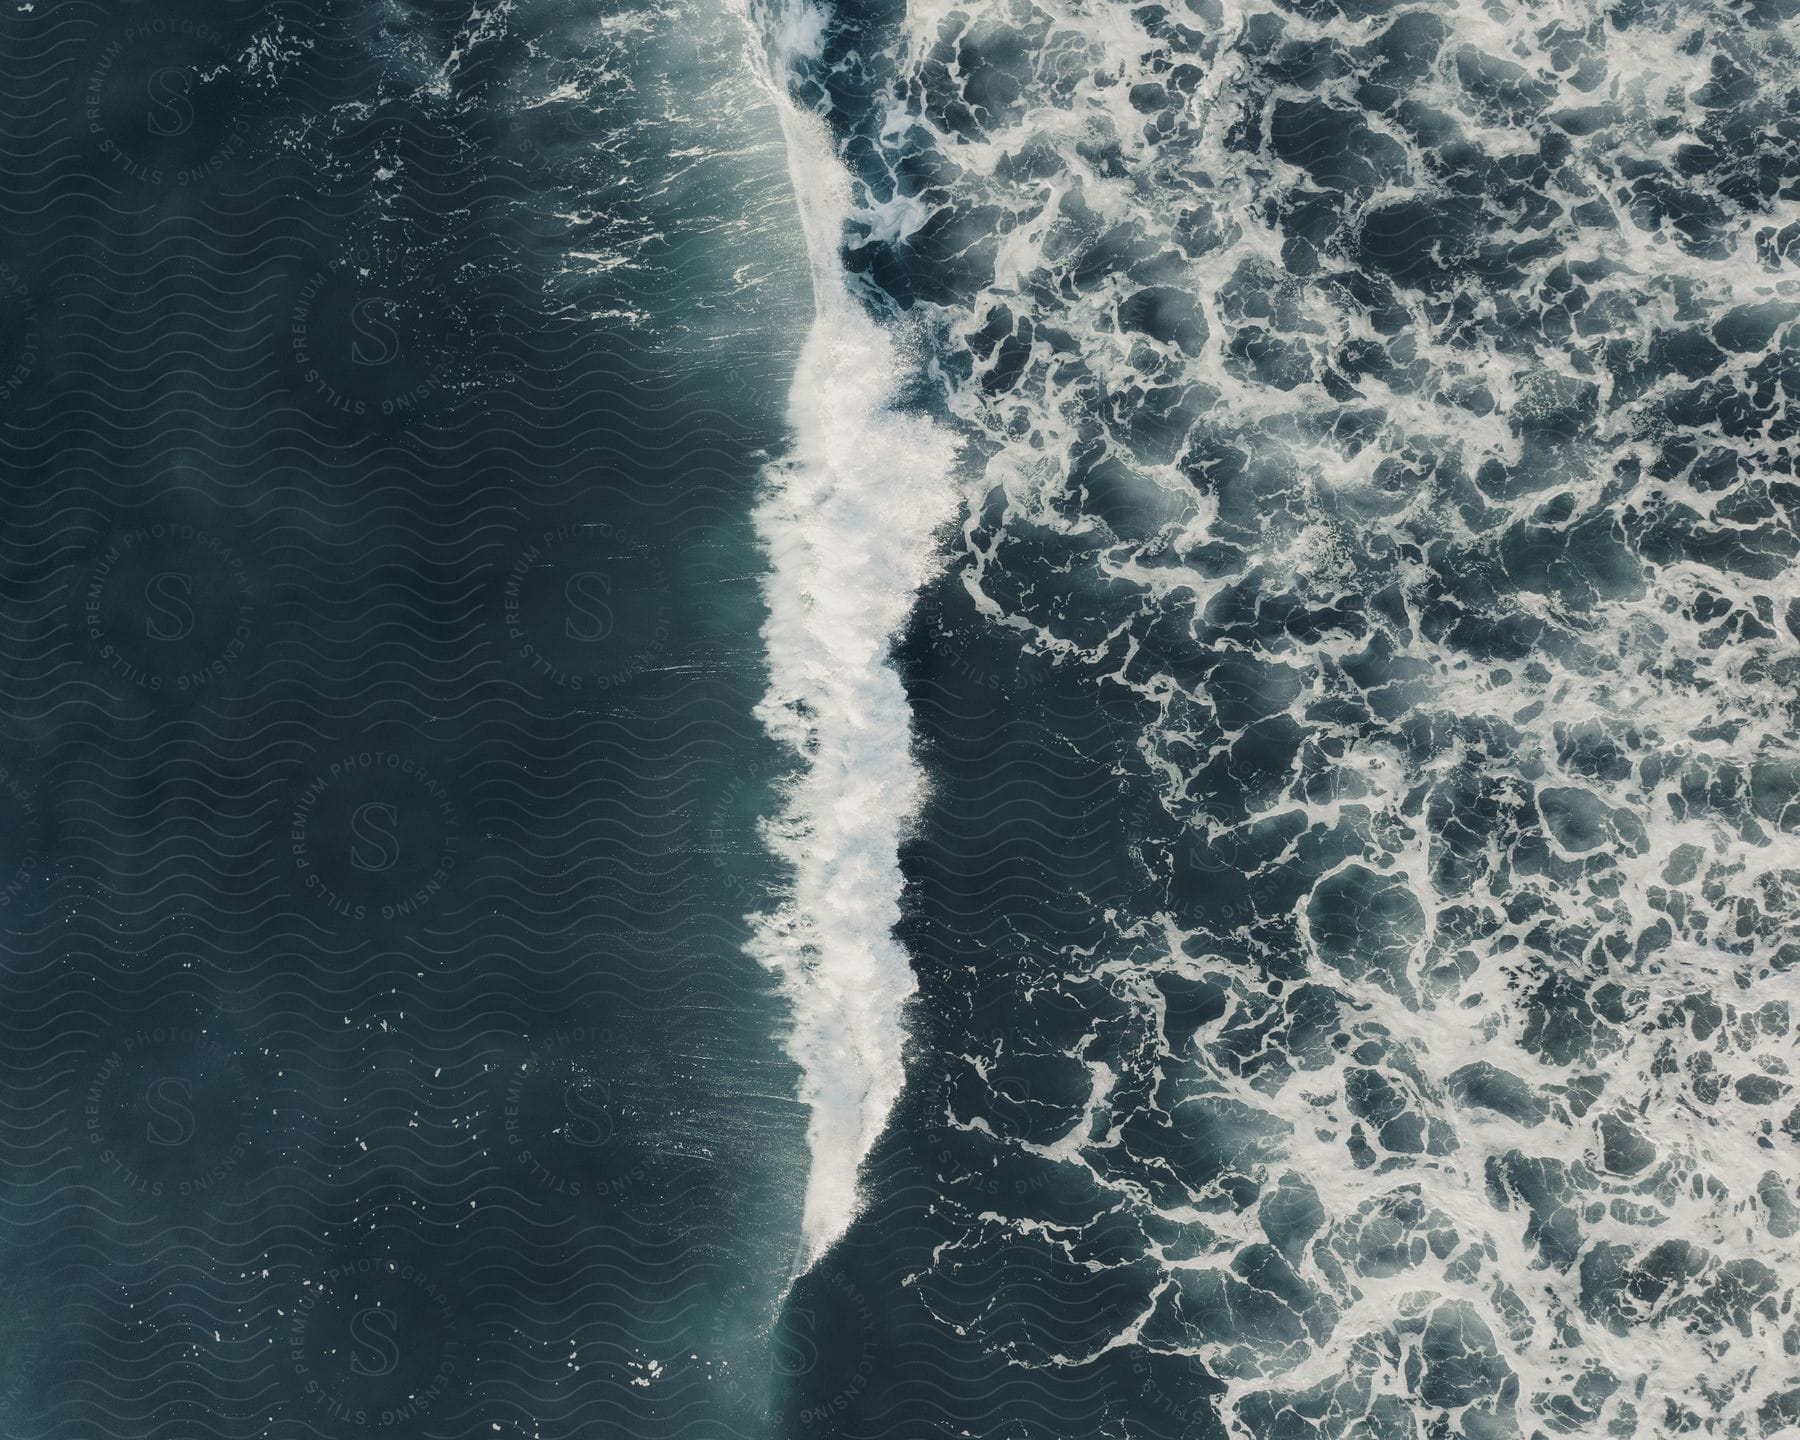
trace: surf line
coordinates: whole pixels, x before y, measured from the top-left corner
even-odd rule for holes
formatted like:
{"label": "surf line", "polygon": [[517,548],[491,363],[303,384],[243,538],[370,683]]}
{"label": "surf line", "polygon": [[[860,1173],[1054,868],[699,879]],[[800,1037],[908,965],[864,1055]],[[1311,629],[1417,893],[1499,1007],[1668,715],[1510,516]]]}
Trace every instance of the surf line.
{"label": "surf line", "polygon": [[859,1168],[882,1131],[903,1086],[904,1008],[917,986],[907,957],[892,933],[900,917],[899,843],[922,798],[923,781],[912,754],[911,710],[891,661],[891,643],[941,559],[935,533],[957,513],[956,440],[943,426],[893,407],[910,369],[902,345],[867,314],[851,292],[839,254],[843,223],[852,213],[851,185],[824,121],[792,100],[787,77],[822,50],[827,17],[807,0],[743,1],[752,62],[777,111],[810,268],[815,312],[789,395],[790,448],[766,470],[766,489],[753,518],[772,565],[764,586],[768,617],[763,632],[771,681],[756,713],[770,733],[799,757],[800,764],[766,833],[792,878],[788,900],[772,913],[753,917],[752,953],[779,977],[793,1013],[786,1047],[800,1069],[800,1098],[808,1107],[809,1173],[792,1279],[807,1270],[847,1231],[861,1204]]}

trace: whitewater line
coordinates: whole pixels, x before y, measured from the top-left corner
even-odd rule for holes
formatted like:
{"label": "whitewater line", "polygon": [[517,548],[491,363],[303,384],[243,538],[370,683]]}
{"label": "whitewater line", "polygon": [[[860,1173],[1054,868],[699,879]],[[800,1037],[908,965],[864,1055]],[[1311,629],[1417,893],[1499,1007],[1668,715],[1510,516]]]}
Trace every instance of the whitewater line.
{"label": "whitewater line", "polygon": [[821,120],[794,105],[785,82],[794,65],[819,54],[825,17],[803,2],[747,15],[757,70],[778,111],[811,272],[815,315],[790,392],[791,449],[767,474],[769,489],[753,518],[772,565],[764,586],[769,615],[763,630],[771,682],[756,715],[803,763],[767,836],[793,875],[790,899],[776,913],[753,917],[752,953],[779,976],[793,1012],[787,1050],[801,1069],[800,1098],[808,1105],[810,1166],[795,1274],[807,1269],[847,1230],[859,1207],[858,1173],[903,1088],[904,1005],[917,988],[911,966],[892,932],[900,917],[899,842],[922,797],[922,779],[912,757],[910,708],[890,660],[891,642],[938,563],[934,534],[955,512],[955,441],[942,427],[891,408],[907,370],[894,338],[871,320],[849,291],[839,254],[843,222],[851,212],[849,180]]}

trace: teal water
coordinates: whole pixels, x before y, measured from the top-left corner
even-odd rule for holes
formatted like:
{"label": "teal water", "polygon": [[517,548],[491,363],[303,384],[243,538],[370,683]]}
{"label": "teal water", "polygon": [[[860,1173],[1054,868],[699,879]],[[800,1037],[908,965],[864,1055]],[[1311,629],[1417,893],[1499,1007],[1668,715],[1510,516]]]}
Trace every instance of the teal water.
{"label": "teal water", "polygon": [[0,108],[8,141],[0,464],[5,865],[0,1258],[12,1342],[0,1347],[0,1427],[8,1436],[766,1434],[770,1311],[792,1254],[807,1159],[779,997],[744,947],[747,911],[776,877],[754,828],[780,760],[750,713],[765,681],[753,502],[812,306],[778,127],[742,61],[739,23],[708,8],[69,4],[0,16]]}
{"label": "teal water", "polygon": [[1792,1044],[1800,863],[1796,439],[1800,342],[1793,4],[968,3],[387,5],[58,0],[0,14],[0,1432],[9,1437],[996,1437],[1680,1437],[1773,1440],[1795,1433],[1800,1140]]}

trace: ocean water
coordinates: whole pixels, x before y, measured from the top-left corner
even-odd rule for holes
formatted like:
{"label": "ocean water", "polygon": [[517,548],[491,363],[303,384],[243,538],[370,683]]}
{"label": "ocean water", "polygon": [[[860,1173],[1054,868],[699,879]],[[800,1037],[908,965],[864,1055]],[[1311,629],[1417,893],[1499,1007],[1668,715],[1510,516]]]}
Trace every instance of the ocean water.
{"label": "ocean water", "polygon": [[867,1167],[861,1216],[798,1292],[831,1316],[835,1343],[807,1394],[817,1431],[850,1435],[1761,1436],[1800,1434],[1800,1115],[1794,1085],[1800,878],[1795,468],[1800,372],[1795,16],[1792,6],[914,3],[830,6],[787,52],[794,102],[824,118],[852,186],[839,255],[853,293],[908,348],[912,413],[958,438],[960,504],[898,654],[926,797],[903,843],[902,937],[915,973],[905,1092]]}
{"label": "ocean water", "polygon": [[0,11],[0,978],[0,1434],[10,1437],[895,1437],[1778,1437],[1800,1433],[1800,992],[1800,422],[1800,13],[1785,3],[969,3],[41,0]]}
{"label": "ocean water", "polygon": [[742,22],[708,7],[73,3],[0,14],[0,107],[6,134],[0,437],[4,1001],[0,1001],[0,1434],[23,1437],[653,1436],[757,1430],[766,1407],[768,1318],[793,1259],[806,1171],[805,1123],[773,978],[744,948],[777,870],[755,828],[786,762],[752,713],[767,681],[755,506],[813,307],[777,115],[744,59]]}

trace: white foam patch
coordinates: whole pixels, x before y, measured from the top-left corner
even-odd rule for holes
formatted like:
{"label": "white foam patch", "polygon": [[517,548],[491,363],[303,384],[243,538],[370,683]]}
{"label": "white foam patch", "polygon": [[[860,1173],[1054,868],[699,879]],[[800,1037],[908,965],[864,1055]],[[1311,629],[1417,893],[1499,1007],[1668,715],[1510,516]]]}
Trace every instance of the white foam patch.
{"label": "white foam patch", "polygon": [[811,1169],[805,1196],[800,1268],[808,1267],[846,1231],[859,1206],[858,1173],[903,1087],[904,1006],[916,988],[911,967],[892,933],[900,915],[899,841],[921,798],[921,776],[911,757],[910,708],[889,658],[891,641],[941,557],[933,535],[955,513],[955,441],[944,428],[892,408],[908,367],[898,341],[869,318],[850,294],[839,259],[841,227],[850,210],[848,181],[823,124],[791,103],[785,82],[788,65],[817,51],[822,18],[807,4],[747,17],[770,50],[766,75],[786,136],[792,180],[812,265],[816,315],[789,397],[792,450],[768,471],[769,490],[754,518],[773,565],[765,587],[770,687],[757,715],[804,763],[769,838],[792,872],[791,901],[774,914],[757,917],[753,953],[780,976],[794,1011],[788,1049],[802,1070],[801,1097],[810,1108]]}
{"label": "white foam patch", "polygon": [[[1198,1359],[1223,1395],[1175,1385],[1152,1406],[1214,1405],[1228,1434],[1268,1435],[1272,1416],[1317,1434],[1795,1434],[1800,1185],[1791,1013],[1800,849],[1793,809],[1792,583],[1750,550],[1791,539],[1791,515],[1761,509],[1762,486],[1791,470],[1791,442],[1670,407],[1692,378],[1648,362],[1641,388],[1611,380],[1602,345],[1644,359],[1681,332],[1796,293],[1791,262],[1756,257],[1794,218],[1791,202],[1743,203],[1680,171],[1726,104],[1712,77],[1730,73],[1746,137],[1792,84],[1792,45],[1722,7],[1654,5],[1597,24],[1555,5],[1430,6],[1444,38],[1397,89],[1444,128],[1408,127],[1358,96],[1362,48],[1425,11],[1282,6],[1093,7],[1071,0],[911,0],[890,54],[889,165],[926,149],[935,204],[1008,217],[988,261],[971,245],[944,321],[985,383],[952,383],[948,403],[987,438],[989,504],[960,558],[976,608],[1112,692],[1141,701],[1143,759],[1170,812],[1205,838],[1210,865],[1170,846],[1196,893],[1212,868],[1240,872],[1255,926],[1209,899],[1196,929],[1150,914],[1061,968],[1094,1028],[1060,1055],[1094,1076],[1093,1099],[1054,1141],[1019,1139],[973,1110],[947,1123],[1009,1152],[1088,1171],[1110,1257],[1126,1214],[1145,1214],[1141,1310],[1121,1304],[1104,1331],[1064,1324],[1053,1285],[1005,1307],[966,1279],[1031,1247],[1044,1272],[1076,1285],[1097,1244],[1024,1183],[1010,1205],[942,1192],[967,1223],[917,1286],[945,1326],[981,1336],[1012,1366],[1070,1367],[1130,1347],[1135,1377],[1193,1374],[1147,1356]],[[1517,278],[1453,276],[1466,312],[1425,284],[1393,285],[1394,383],[1369,370],[1348,402],[1321,381],[1327,358],[1386,343],[1363,304],[1336,304],[1326,278],[1366,263],[1348,238],[1325,250],[1316,281],[1288,272],[1289,221],[1320,189],[1272,140],[1275,109],[1316,103],[1318,136],[1355,122],[1396,155],[1345,215],[1444,196],[1481,167],[1443,164],[1444,136],[1501,174],[1542,142],[1567,146],[1550,182],[1555,221],[1511,210],[1498,184],[1469,233],[1490,247],[1519,243]],[[1214,441],[1294,485],[1266,503],[1220,481],[1169,437],[1133,428],[1147,398],[1194,407]],[[1331,763],[1231,796],[1242,731],[1220,700],[1331,745]],[[1213,1175],[1228,1164],[1261,1202],[1287,1185],[1318,1208],[1285,1287],[1258,1288],[1275,1230]],[[1373,635],[1403,658],[1415,687],[1356,723],[1337,718]],[[1122,322],[1123,306],[1152,281],[1188,296],[1206,337],[1183,346]],[[1480,555],[1506,583],[1488,595],[1416,560],[1372,563],[1364,535]],[[1718,203],[1703,247],[1618,183],[1624,171]],[[1212,602],[1238,588],[1270,609],[1361,609],[1369,629],[1321,624],[1304,641]],[[1708,384],[1744,407],[1795,334],[1709,359]],[[1457,613],[1545,637],[1504,660],[1420,617],[1445,594]],[[1525,454],[1533,422],[1591,380],[1596,400],[1553,465]],[[1218,990],[1217,1017],[1170,1042],[1161,980]],[[1098,434],[1106,444],[1119,538],[1100,533],[1085,482]],[[1522,474],[1466,508],[1423,479],[1438,463],[1473,495],[1484,464]],[[1244,358],[1266,329],[1309,360],[1279,383]],[[1331,1049],[1292,1003],[1296,956],[1316,994],[1333,994]],[[1668,432],[1684,427],[1721,468],[1657,467]],[[1549,315],[1561,293],[1582,321],[1525,333],[1463,315]],[[1067,585],[1017,583],[1047,529]],[[877,239],[920,231],[919,195],[890,200]],[[1610,580],[1581,543],[1604,523],[1623,542]],[[1354,407],[1371,428],[1351,444],[1313,421]],[[1240,649],[1257,658],[1193,682],[1197,655]],[[1364,602],[1389,581],[1411,609],[1386,623]],[[1385,494],[1380,476],[1418,463],[1419,484]],[[1398,896],[1391,921],[1359,914],[1378,890]],[[1416,1125],[1384,1138],[1389,1093]],[[1392,716],[1433,726],[1424,746]]]}

